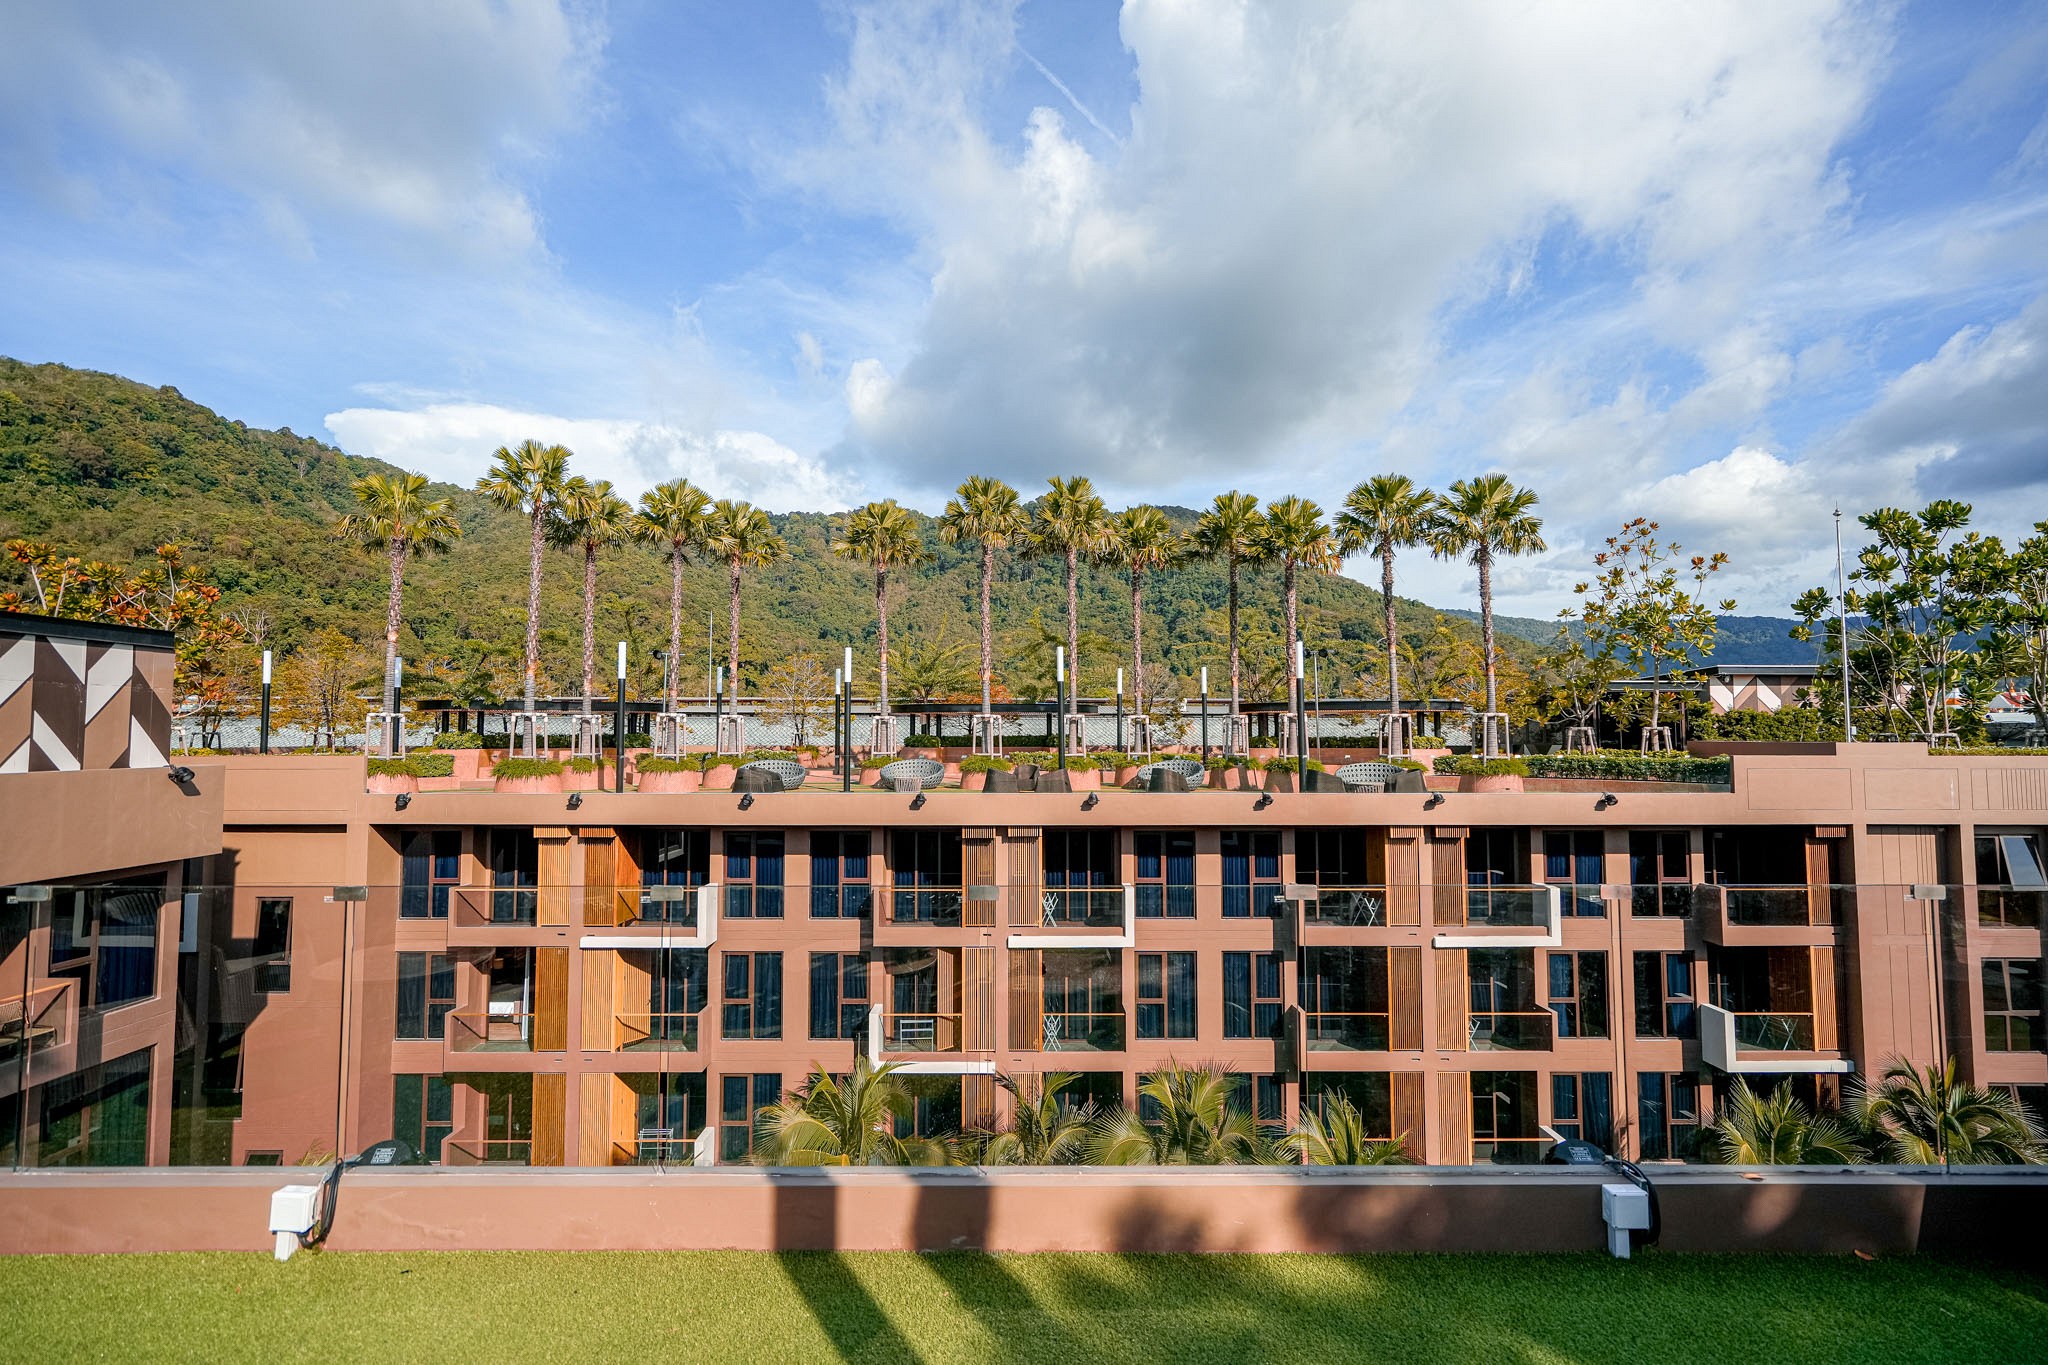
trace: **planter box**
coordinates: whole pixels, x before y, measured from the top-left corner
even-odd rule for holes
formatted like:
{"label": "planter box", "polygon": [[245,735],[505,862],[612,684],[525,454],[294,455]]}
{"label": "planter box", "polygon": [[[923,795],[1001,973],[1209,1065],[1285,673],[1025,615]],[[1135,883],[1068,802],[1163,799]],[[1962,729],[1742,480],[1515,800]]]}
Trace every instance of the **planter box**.
{"label": "planter box", "polygon": [[418,791],[438,791],[459,790],[463,779],[459,773],[443,777],[424,777],[417,779]]}
{"label": "planter box", "polygon": [[606,790],[609,784],[610,772],[609,767],[602,766],[590,772],[577,772],[572,769],[566,770],[560,775],[561,791],[599,791]]}
{"label": "planter box", "polygon": [[365,792],[371,794],[392,794],[417,792],[420,788],[420,779],[410,774],[367,774]]}
{"label": "planter box", "polygon": [[703,770],[701,786],[701,790],[732,790],[737,770],[735,765],[720,764]]}
{"label": "planter box", "polygon": [[858,780],[860,786],[878,789],[881,784],[881,768],[862,768],[859,773]]}
{"label": "planter box", "polygon": [[433,751],[446,754],[453,760],[453,777],[458,780],[476,781],[482,776],[485,762],[490,757],[489,752],[481,749],[450,749]]}
{"label": "planter box", "polygon": [[1212,785],[1220,786],[1223,790],[1260,790],[1262,772],[1235,767],[1226,767],[1211,771],[1209,780]]}
{"label": "planter box", "polygon": [[1099,789],[1101,784],[1101,773],[1099,769],[1081,769],[1069,768],[1067,772],[1071,791],[1094,791]]}
{"label": "planter box", "polygon": [[960,788],[964,791],[981,791],[985,789],[988,776],[986,771],[978,770],[970,772],[960,773],[959,778]]}
{"label": "planter box", "polygon": [[525,794],[544,794],[561,792],[562,774],[544,776],[494,779],[494,790],[502,793]]}
{"label": "planter box", "polygon": [[1114,770],[1114,781],[1117,786],[1124,786],[1135,780],[1141,764],[1126,764],[1118,767]]}
{"label": "planter box", "polygon": [[644,793],[688,793],[700,790],[703,773],[693,770],[648,772],[640,774],[638,780],[638,790]]}
{"label": "planter box", "polygon": [[1520,792],[1524,790],[1524,779],[1521,775],[1505,774],[1496,775],[1464,776],[1459,777],[1459,791],[1471,793],[1508,792]]}

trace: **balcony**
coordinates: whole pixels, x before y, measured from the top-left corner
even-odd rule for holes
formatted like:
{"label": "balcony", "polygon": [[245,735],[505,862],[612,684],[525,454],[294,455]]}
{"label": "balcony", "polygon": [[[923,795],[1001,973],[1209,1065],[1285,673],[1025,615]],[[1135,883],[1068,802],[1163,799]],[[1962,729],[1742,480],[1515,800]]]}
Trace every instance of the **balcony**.
{"label": "balcony", "polygon": [[673,1167],[710,1166],[716,1164],[716,1127],[708,1126],[692,1137],[680,1135],[672,1128],[652,1127],[639,1130],[630,1147],[616,1141],[611,1144],[612,1166],[631,1165]]}
{"label": "balcony", "polygon": [[[586,949],[625,949],[706,948],[716,943],[722,908],[732,890],[751,892],[751,887],[723,888],[716,882],[698,886],[664,885],[614,888],[609,895],[599,891],[586,897],[585,928],[598,927],[604,932],[584,932],[579,944]],[[601,918],[593,924],[593,907]],[[756,908],[750,899],[746,908]]]}
{"label": "balcony", "polygon": [[1047,1012],[1042,1017],[1042,1051],[1047,1052],[1122,1052],[1125,1047],[1125,1016],[1120,1012]]}
{"label": "balcony", "polygon": [[958,1013],[934,1012],[878,1013],[881,1023],[880,1051],[885,1055],[899,1053],[915,1054],[956,1053],[962,1050],[962,1015]]}
{"label": "balcony", "polygon": [[656,1013],[641,1012],[613,1014],[614,1050],[622,1052],[697,1052],[700,1044],[700,1013]]}
{"label": "balcony", "polygon": [[1823,946],[1835,943],[1841,904],[1853,888],[1827,885],[1727,886],[1704,885],[1694,888],[1695,911],[1705,941],[1729,947],[1766,947]]}
{"label": "balcony", "polygon": [[1437,932],[1432,941],[1437,948],[1522,948],[1555,947],[1561,943],[1562,896],[1559,885],[1529,886],[1475,886],[1461,889],[1439,888],[1442,895],[1462,895],[1463,931]]}
{"label": "balcony", "polygon": [[531,1012],[510,1008],[494,1008],[484,1011],[451,1012],[447,1017],[446,1046],[450,1054],[509,1053],[529,1053],[534,1050],[533,1035],[537,1016]]}
{"label": "balcony", "polygon": [[1849,1074],[1854,1065],[1834,1054],[1815,1052],[1814,1018],[1810,1013],[1738,1012],[1705,1003],[1698,1008],[1702,1059],[1727,1074]]}
{"label": "balcony", "polygon": [[476,1138],[444,1140],[442,1164],[447,1166],[508,1165],[531,1165],[532,1139],[482,1139]]}
{"label": "balcony", "polygon": [[1379,887],[1302,887],[1303,916],[1305,925],[1335,927],[1381,927],[1388,923],[1389,889]]}
{"label": "balcony", "polygon": [[541,893],[537,887],[478,887],[456,886],[447,888],[450,894],[450,912],[448,922],[448,941],[453,946],[483,946],[531,940],[531,932],[538,927]]}
{"label": "balcony", "polygon": [[1303,1045],[1310,1052],[1335,1051],[1383,1052],[1389,1050],[1390,1025],[1388,1012],[1304,1012],[1302,1016]]}
{"label": "balcony", "polygon": [[914,886],[890,888],[887,893],[887,924],[925,928],[958,928],[964,923],[965,891],[963,887]]}
{"label": "balcony", "polygon": [[1102,948],[1131,947],[1135,941],[1136,895],[1132,885],[1109,887],[1039,888],[1036,907],[1013,894],[1009,946],[1013,948],[1048,948],[1065,947]]}
{"label": "balcony", "polygon": [[993,1056],[985,1049],[968,1049],[965,1045],[965,1018],[958,1012],[905,1010],[898,1012],[877,1008],[869,1012],[867,1023],[867,1047],[869,1059],[875,1063],[892,1062],[899,1073],[913,1075],[994,1075],[996,1070]]}
{"label": "balcony", "polygon": [[63,1048],[77,1036],[76,981],[66,979],[0,999],[0,1065],[14,1072],[3,1079],[9,1082],[19,1079],[19,1066],[23,1058],[33,1059],[52,1050]]}
{"label": "balcony", "polygon": [[1555,1018],[1548,1010],[1474,1012],[1468,1016],[1468,1051],[1549,1051],[1553,1045]]}

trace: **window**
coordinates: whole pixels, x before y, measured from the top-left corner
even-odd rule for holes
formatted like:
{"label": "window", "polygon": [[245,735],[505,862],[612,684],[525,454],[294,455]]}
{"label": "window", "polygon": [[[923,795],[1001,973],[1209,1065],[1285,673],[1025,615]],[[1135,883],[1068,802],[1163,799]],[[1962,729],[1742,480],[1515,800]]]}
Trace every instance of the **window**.
{"label": "window", "polygon": [[1301,1109],[1328,1117],[1333,1100],[1348,1099],[1361,1117],[1367,1135],[1375,1140],[1403,1136],[1410,1144],[1411,1153],[1421,1141],[1421,1133],[1398,1135],[1392,1129],[1392,1075],[1386,1072],[1312,1071],[1302,1075]]}
{"label": "window", "polygon": [[1332,1049],[1382,1051],[1389,1047],[1389,986],[1387,949],[1377,947],[1321,946],[1301,948],[1299,987],[1305,1044],[1311,1051]]}
{"label": "window", "polygon": [[461,837],[459,831],[415,831],[407,833],[401,848],[401,878],[400,917],[412,919],[448,917],[450,888],[459,884]]}
{"label": "window", "polygon": [[1283,1030],[1280,957],[1275,953],[1225,952],[1223,956],[1224,1037],[1238,1039],[1259,1037],[1278,1038]]}
{"label": "window", "polygon": [[1544,834],[1545,882],[1559,887],[1563,915],[1602,918],[1607,910],[1601,896],[1604,861],[1603,851],[1604,837],[1600,831],[1553,831]]}
{"label": "window", "polygon": [[1164,953],[1139,953],[1137,963],[1136,1035],[1141,1039],[1192,1038],[1197,1037],[1196,1002],[1196,953],[1187,951]]}
{"label": "window", "polygon": [[1554,1019],[1538,997],[1537,965],[1535,949],[1469,949],[1466,954],[1468,993],[1468,1049],[1473,1050],[1543,1050],[1552,1046]]}
{"label": "window", "polygon": [[781,831],[733,831],[725,834],[725,914],[732,918],[781,918],[783,914],[784,876],[784,837]]}
{"label": "window", "polygon": [[291,967],[290,960],[292,900],[288,898],[259,898],[257,905],[257,925],[252,950],[256,961],[254,986],[257,992],[267,994],[288,993],[291,988]]}
{"label": "window", "polygon": [[1548,957],[1548,1005],[1557,1022],[1556,1033],[1557,1038],[1604,1038],[1608,1036],[1608,1020],[1606,954],[1601,951],[1549,952]]}
{"label": "window", "polygon": [[162,882],[155,885],[81,888],[59,897],[53,902],[50,947],[50,973],[53,978],[68,978],[79,982],[80,1001],[99,1008],[112,1008],[151,998],[156,994],[157,918],[165,893]]}
{"label": "window", "polygon": [[1074,1050],[1115,1051],[1124,1048],[1125,1036],[1120,956],[1116,950],[1078,949],[1052,949],[1042,953],[1042,1017],[1043,1043],[1045,1051]]}
{"label": "window", "polygon": [[1194,864],[1194,837],[1188,833],[1138,832],[1134,837],[1136,914],[1143,918],[1193,918],[1195,911]]}
{"label": "window", "polygon": [[893,1124],[895,1135],[900,1138],[933,1138],[958,1134],[961,1128],[962,1106],[962,1082],[959,1076],[911,1076],[903,1078],[903,1088],[909,1101],[907,1111],[895,1115]]}
{"label": "window", "polygon": [[779,1039],[781,1035],[782,964],[780,952],[725,952],[723,956],[722,1036],[728,1039]]}
{"label": "window", "polygon": [[243,1165],[255,1167],[268,1167],[283,1166],[283,1153],[281,1149],[267,1149],[265,1150],[251,1150],[245,1153]]}
{"label": "window", "polygon": [[2037,836],[2029,833],[1978,835],[1975,841],[1975,859],[1980,923],[1993,926],[2035,928],[2042,923],[2044,901],[2048,901],[2048,876],[2044,868]]}
{"label": "window", "polygon": [[[1355,827],[1336,829],[1303,829],[1296,832],[1296,881],[1320,887],[1357,887],[1372,885],[1372,879],[1368,869],[1368,851],[1364,831]],[[1273,876],[1278,877],[1277,856]]]}
{"label": "window", "polygon": [[1046,830],[1043,837],[1044,907],[1047,927],[1059,924],[1108,924],[1122,921],[1123,907],[1116,832],[1109,830],[1056,830]]}
{"label": "window", "polygon": [[491,880],[491,922],[496,923],[531,924],[535,922],[537,906],[538,843],[531,830],[497,829],[489,833],[489,861]]}
{"label": "window", "polygon": [[892,887],[891,918],[896,921],[951,927],[962,923],[962,846],[958,830],[898,830],[891,833],[890,852]]}
{"label": "window", "polygon": [[43,1167],[137,1165],[147,1164],[150,1052],[144,1049],[54,1080],[43,1086],[37,1164]]}
{"label": "window", "polygon": [[[1472,1072],[1470,1079],[1472,1134],[1472,1161],[1477,1164],[1526,1164],[1538,1162],[1551,1144],[1538,1131],[1536,1072]],[[1444,1079],[1455,1085],[1453,1075]]]}
{"label": "window", "polygon": [[774,1105],[781,1099],[782,1088],[780,1073],[737,1073],[721,1076],[719,1158],[721,1162],[745,1162],[753,1148],[757,1113],[761,1109]]}
{"label": "window", "polygon": [[1694,969],[1692,959],[1685,953],[1635,952],[1634,959],[1635,1027],[1637,1037],[1656,1038],[1691,1038],[1696,1037]]}
{"label": "window", "polygon": [[1278,917],[1281,913],[1280,840],[1278,831],[1224,831],[1221,838],[1223,897],[1224,917]]}
{"label": "window", "polygon": [[1985,960],[1982,964],[1985,1042],[1988,1052],[2030,1052],[2048,1049],[2048,1035],[2043,1035],[2041,966],[2039,958]]}
{"label": "window", "polygon": [[698,1016],[707,1006],[708,992],[709,952],[704,949],[665,949],[651,954],[647,1040],[653,1048],[665,1043],[681,1042],[691,1049],[697,1046],[699,1036]]}
{"label": "window", "polygon": [[1611,1076],[1607,1073],[1555,1073],[1552,1077],[1552,1128],[1563,1139],[1588,1141],[1606,1151],[1613,1150]]}
{"label": "window", "polygon": [[811,918],[866,919],[871,907],[870,866],[871,835],[865,831],[817,831],[811,835]]}
{"label": "window", "polygon": [[406,1142],[427,1161],[437,1163],[441,1160],[443,1140],[453,1134],[452,1086],[445,1076],[398,1074],[393,1076],[394,1094],[394,1136]]}
{"label": "window", "polygon": [[1638,916],[1683,916],[1689,914],[1691,905],[1689,840],[1685,831],[1634,831],[1630,835],[1631,914]]}
{"label": "window", "polygon": [[636,1129],[633,1156],[637,1163],[692,1164],[694,1157],[694,1139],[705,1124],[706,1094],[704,1076],[700,1073],[677,1073],[661,1072],[630,1080],[636,1099]]}
{"label": "window", "polygon": [[690,829],[647,829],[640,833],[639,858],[641,886],[701,886],[710,881],[709,831]]}
{"label": "window", "polygon": [[1251,1115],[1255,1122],[1263,1128],[1285,1124],[1284,1078],[1275,1075],[1257,1074],[1252,1075],[1238,1074],[1230,1078],[1231,1092],[1230,1105]]}
{"label": "window", "polygon": [[444,1037],[444,1021],[454,1005],[455,987],[453,960],[447,953],[401,952],[397,954],[397,1015],[395,1036],[398,1040],[433,1041]]}
{"label": "window", "polygon": [[864,1037],[869,1008],[868,962],[858,953],[811,953],[810,962],[810,1036],[815,1039],[858,1039]]}
{"label": "window", "polygon": [[1523,886],[1527,884],[1529,860],[1523,831],[1497,828],[1473,829],[1465,841],[1464,852],[1467,885],[1471,887]]}
{"label": "window", "polygon": [[1687,1074],[1638,1073],[1639,1111],[1643,1160],[1687,1160],[1696,1154],[1700,1122],[1697,1082]]}

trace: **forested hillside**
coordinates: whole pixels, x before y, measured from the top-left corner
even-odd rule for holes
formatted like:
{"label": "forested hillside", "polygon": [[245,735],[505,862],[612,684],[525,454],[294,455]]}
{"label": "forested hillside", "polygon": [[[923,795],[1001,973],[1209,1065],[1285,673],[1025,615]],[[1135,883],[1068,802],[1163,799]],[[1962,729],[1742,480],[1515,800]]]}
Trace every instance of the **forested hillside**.
{"label": "forested hillside", "polygon": [[[133,564],[173,541],[224,590],[222,604],[282,653],[331,626],[368,645],[380,638],[385,586],[381,560],[333,541],[330,528],[351,505],[350,480],[389,467],[292,432],[249,429],[179,395],[104,374],[0,359],[0,539],[29,538],[82,557]],[[525,622],[526,526],[465,488],[436,487],[454,501],[464,533],[453,554],[417,562],[408,575],[404,652],[419,687],[514,674]],[[873,643],[872,578],[828,552],[835,518],[821,512],[775,517],[792,555],[747,577],[741,653],[749,687],[774,663],[808,653],[830,667],[840,645]],[[892,632],[899,690],[968,691],[973,678],[975,551],[942,544],[932,523],[921,519],[930,560],[892,586]],[[1147,582],[1146,653],[1186,683],[1206,664],[1216,689],[1226,688],[1223,572],[1215,565],[1194,565],[1154,574]],[[1050,684],[1050,643],[1060,629],[1062,594],[1059,562],[1004,555],[996,595],[1001,677],[1020,695]],[[637,687],[652,687],[667,626],[667,569],[651,548],[632,547],[605,560],[600,581],[599,638],[632,642]],[[1325,653],[1325,692],[1362,686],[1379,638],[1377,589],[1338,576],[1308,579],[1303,590],[1305,639]],[[1089,692],[1105,691],[1129,647],[1129,586],[1115,571],[1090,568],[1083,573],[1084,681]],[[1454,691],[1469,672],[1477,627],[1406,600],[1399,610],[1421,682]],[[544,593],[544,669],[556,690],[574,689],[580,648],[580,561],[551,550]],[[1279,574],[1253,569],[1244,573],[1244,636],[1253,696],[1279,692]],[[723,658],[726,582],[722,567],[707,565],[686,572],[687,657],[702,661],[709,613]],[[1505,648],[1525,664],[1539,652],[1532,643],[1510,639]],[[27,587],[10,562],[0,567],[0,587]],[[1193,522],[1188,509],[1165,509],[1179,526]],[[694,690],[701,661],[684,673]]]}

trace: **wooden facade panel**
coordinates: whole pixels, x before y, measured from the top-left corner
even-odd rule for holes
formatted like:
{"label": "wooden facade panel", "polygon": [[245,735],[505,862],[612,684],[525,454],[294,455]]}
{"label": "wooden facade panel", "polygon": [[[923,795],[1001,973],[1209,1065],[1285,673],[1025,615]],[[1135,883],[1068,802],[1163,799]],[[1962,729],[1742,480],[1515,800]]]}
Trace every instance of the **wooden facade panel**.
{"label": "wooden facade panel", "polygon": [[974,898],[971,888],[980,887],[994,888],[998,883],[996,845],[992,830],[975,830],[966,832],[962,844],[962,879],[969,891],[962,910],[962,925],[973,928],[991,928],[995,926],[997,905],[996,901]]}
{"label": "wooden facade panel", "polygon": [[1815,1046],[1822,1051],[1840,1048],[1840,1033],[1837,978],[1838,953],[1834,947],[1816,947],[1811,950],[1813,1003],[1815,1026]]}
{"label": "wooden facade panel", "polygon": [[1009,833],[1008,922],[1013,928],[1039,925],[1043,911],[1041,886],[1043,872],[1041,831],[1011,829]]}
{"label": "wooden facade panel", "polygon": [[567,1077],[561,1073],[540,1073],[534,1075],[532,1083],[532,1135],[531,1164],[537,1166],[566,1166],[565,1131],[567,1087]]}
{"label": "wooden facade panel", "polygon": [[582,862],[580,922],[586,925],[606,926],[624,923],[620,898],[616,895],[619,840],[611,830],[596,831],[584,830],[579,840]]}
{"label": "wooden facade panel", "polygon": [[1425,1080],[1422,1072],[1394,1072],[1391,1077],[1391,1136],[1405,1143],[1410,1157],[1418,1161],[1424,1158],[1427,1139]]}
{"label": "wooden facade panel", "polygon": [[1042,952],[1035,949],[1009,949],[1009,1016],[1010,1048],[1015,1051],[1039,1052],[1043,1050],[1043,1009]]}
{"label": "wooden facade panel", "polygon": [[1419,926],[1421,921],[1422,842],[1419,829],[1391,830],[1385,847],[1385,880],[1388,887],[1388,924],[1395,926]]}
{"label": "wooden facade panel", "polygon": [[542,947],[535,950],[534,997],[534,1046],[537,1051],[561,1051],[566,1049],[568,1038],[569,948]]}
{"label": "wooden facade panel", "polygon": [[962,1121],[965,1126],[977,1128],[992,1128],[999,1122],[997,1102],[998,1089],[993,1076],[970,1075],[962,1078]]}
{"label": "wooden facade panel", "polygon": [[1465,843],[1463,831],[1436,830],[1431,833],[1428,842],[1434,923],[1439,926],[1457,926],[1463,924],[1465,917]]}
{"label": "wooden facade panel", "polygon": [[1425,1046],[1423,1035],[1422,963],[1423,947],[1398,945],[1388,948],[1389,1008],[1389,1044],[1393,1050],[1418,1050]]}
{"label": "wooden facade panel", "polygon": [[617,1079],[608,1073],[586,1072],[579,1077],[577,1163],[583,1167],[612,1165],[612,1088]]}
{"label": "wooden facade panel", "polygon": [[1461,1072],[1443,1072],[1438,1075],[1438,1117],[1437,1150],[1428,1154],[1432,1164],[1462,1165],[1470,1162],[1470,1128],[1471,1114],[1470,1083],[1466,1074]]}
{"label": "wooden facade panel", "polygon": [[994,1012],[996,984],[994,978],[994,949],[969,948],[962,950],[963,1013],[963,1048],[970,1052],[993,1051],[996,1045],[994,1034]]}
{"label": "wooden facade panel", "polygon": [[614,1046],[612,1016],[615,953],[592,951],[579,953],[583,975],[580,1014],[579,1045],[583,1050],[611,1050]]}
{"label": "wooden facade panel", "polygon": [[568,925],[579,908],[573,888],[576,856],[575,843],[565,831],[548,830],[537,839],[538,907],[538,923],[545,925]]}
{"label": "wooden facade panel", "polygon": [[1435,967],[1437,1048],[1444,1051],[1466,1052],[1469,1044],[1466,952],[1461,949],[1434,949]]}

